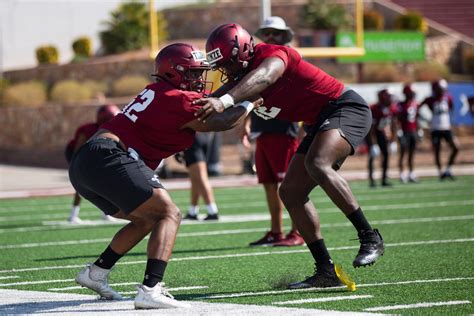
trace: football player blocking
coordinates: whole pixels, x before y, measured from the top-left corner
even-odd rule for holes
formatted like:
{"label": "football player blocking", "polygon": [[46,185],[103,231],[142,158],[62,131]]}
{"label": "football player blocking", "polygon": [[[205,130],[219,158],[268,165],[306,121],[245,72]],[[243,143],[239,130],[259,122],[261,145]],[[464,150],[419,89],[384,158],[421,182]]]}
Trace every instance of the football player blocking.
{"label": "football player blocking", "polygon": [[261,100],[243,102],[222,113],[217,113],[209,117],[204,123],[196,118],[197,110],[202,107],[191,102],[202,97],[206,84],[202,74],[210,68],[204,54],[192,45],[181,43],[176,43],[163,48],[155,58],[155,72],[156,82],[150,84],[116,116],[105,124],[76,152],[71,161],[69,171],[70,180],[77,192],[90,201],[106,214],[131,221],[116,233],[109,245],[93,264],[89,264],[79,272],[76,278],[77,283],[96,292],[105,299],[122,299],[121,295],[108,285],[108,276],[112,268],[118,260],[148,235],[147,262],[143,283],[138,288],[134,303],[137,309],[189,307],[189,304],[175,300],[167,291],[163,282],[166,267],[172,252],[182,215],[154,172],[161,160],[185,149],[191,146],[196,132],[221,131],[235,127],[255,108],[262,104]]}
{"label": "football player blocking", "polygon": [[238,24],[224,24],[212,31],[206,42],[207,58],[213,68],[220,70],[225,77],[238,83],[219,98],[203,98],[193,103],[203,105],[198,112],[199,119],[205,121],[214,114],[223,112],[237,102],[262,96],[264,105],[254,112],[265,119],[280,119],[295,122],[303,121],[310,126],[309,130],[291,161],[286,175],[279,190],[280,197],[306,243],[315,261],[315,271],[314,275],[300,282],[290,284],[288,288],[329,287],[341,285],[341,280],[337,277],[333,262],[325,245],[315,207],[309,198],[309,194],[316,186],[320,186],[351,222],[357,231],[361,247],[352,263],[355,268],[374,264],[384,252],[384,245],[380,233],[369,224],[345,180],[336,172],[348,156],[354,154],[354,148],[366,137],[371,125],[371,114],[367,103],[354,91],[347,88],[340,82],[313,65],[303,60],[298,52],[292,48],[262,43],[255,46],[252,36]]}

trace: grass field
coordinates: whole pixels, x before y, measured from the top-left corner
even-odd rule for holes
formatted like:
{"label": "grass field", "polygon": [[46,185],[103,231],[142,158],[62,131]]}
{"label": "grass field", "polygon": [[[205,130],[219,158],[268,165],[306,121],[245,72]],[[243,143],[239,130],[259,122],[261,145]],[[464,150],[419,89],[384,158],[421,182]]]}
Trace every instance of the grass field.
{"label": "grass field", "polygon": [[[351,263],[358,249],[355,231],[346,218],[318,188],[310,196],[320,212],[323,234],[334,261],[341,264],[357,283],[357,291],[351,292],[341,288],[318,290],[286,290],[284,285],[312,274],[312,259],[306,247],[276,248],[249,248],[248,243],[257,239],[269,228],[269,219],[263,190],[260,186],[214,189],[222,218],[219,222],[182,223],[172,258],[164,279],[177,299],[205,302],[268,305],[339,311],[417,314],[472,314],[474,293],[474,230],[474,177],[459,177],[455,182],[441,182],[433,178],[426,178],[419,184],[397,185],[389,189],[369,189],[366,182],[350,182],[351,186],[363,209],[373,225],[380,229],[386,244],[386,253],[373,267],[353,269]],[[98,210],[84,200],[80,216],[92,225],[73,226],[65,224],[70,208],[71,196],[59,197],[0,200],[0,289],[10,289],[90,294],[90,290],[78,288],[73,280],[78,270],[87,262],[93,262],[104,249],[120,225],[101,223]],[[136,284],[141,282],[146,261],[146,242],[142,242],[120,261],[111,275],[110,283],[121,292],[133,296]],[[182,210],[187,210],[189,191],[170,191],[174,200]],[[288,230],[289,220],[287,215],[284,228]]]}

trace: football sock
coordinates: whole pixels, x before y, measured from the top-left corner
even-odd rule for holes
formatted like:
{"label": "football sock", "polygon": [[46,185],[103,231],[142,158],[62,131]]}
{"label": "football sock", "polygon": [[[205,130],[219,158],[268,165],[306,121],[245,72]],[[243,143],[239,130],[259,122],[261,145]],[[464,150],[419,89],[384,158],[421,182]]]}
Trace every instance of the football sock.
{"label": "football sock", "polygon": [[316,262],[317,267],[323,267],[332,266],[333,262],[325,245],[324,240],[325,239],[320,239],[308,245],[309,250],[311,251],[312,255]]}
{"label": "football sock", "polygon": [[206,205],[208,214],[210,215],[214,215],[218,213],[218,209],[215,203],[211,203]]}
{"label": "football sock", "polygon": [[143,282],[143,285],[150,287],[154,287],[155,285],[163,280],[163,278],[167,264],[167,262],[157,259],[148,259]]}
{"label": "football sock", "polygon": [[121,255],[112,250],[112,249],[109,245],[107,248],[94,263],[94,265],[98,266],[104,269],[111,269],[115,264],[123,255]]}
{"label": "football sock", "polygon": [[71,210],[70,217],[70,218],[74,218],[78,217],[80,210],[80,206],[78,205],[74,205]]}
{"label": "football sock", "polygon": [[347,216],[347,217],[351,222],[358,232],[372,230],[372,228],[365,217],[360,207],[357,210]]}
{"label": "football sock", "polygon": [[192,205],[189,207],[188,214],[192,216],[198,215],[199,211],[199,206],[195,205]]}

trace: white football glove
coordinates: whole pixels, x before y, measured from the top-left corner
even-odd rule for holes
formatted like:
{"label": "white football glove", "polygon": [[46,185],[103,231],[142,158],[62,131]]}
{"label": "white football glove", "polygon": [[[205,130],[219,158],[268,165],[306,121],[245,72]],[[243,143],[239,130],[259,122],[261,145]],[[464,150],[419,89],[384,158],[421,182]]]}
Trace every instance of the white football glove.
{"label": "white football glove", "polygon": [[397,143],[395,142],[391,142],[389,145],[389,153],[392,154],[396,154],[397,152]]}
{"label": "white football glove", "polygon": [[370,156],[372,157],[376,157],[380,155],[380,149],[378,145],[377,144],[373,144],[370,148]]}

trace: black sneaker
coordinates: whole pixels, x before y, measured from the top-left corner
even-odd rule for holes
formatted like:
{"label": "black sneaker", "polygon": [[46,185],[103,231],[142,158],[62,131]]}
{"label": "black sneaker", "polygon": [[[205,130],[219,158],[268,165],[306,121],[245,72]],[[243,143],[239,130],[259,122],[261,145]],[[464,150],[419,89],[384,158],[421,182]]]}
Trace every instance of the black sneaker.
{"label": "black sneaker", "polygon": [[344,285],[338,278],[334,269],[334,265],[327,266],[329,267],[319,268],[315,267],[315,273],[313,276],[307,277],[304,281],[292,283],[288,285],[288,289],[299,289],[315,287],[316,288],[338,287]]}
{"label": "black sneaker", "polygon": [[187,213],[185,217],[184,218],[184,219],[191,220],[198,220],[198,218],[197,214],[193,215],[192,215],[189,213]]}
{"label": "black sneaker", "polygon": [[455,179],[453,175],[452,175],[450,171],[446,171],[440,176],[440,180],[443,180],[448,179],[452,181],[456,180]]}
{"label": "black sneaker", "polygon": [[219,218],[218,214],[208,214],[204,220],[206,221],[211,220],[218,220]]}
{"label": "black sneaker", "polygon": [[358,234],[361,245],[359,251],[356,257],[353,262],[353,265],[355,268],[374,264],[377,259],[384,254],[384,246],[383,239],[378,230],[374,229],[375,230],[364,231]]}

